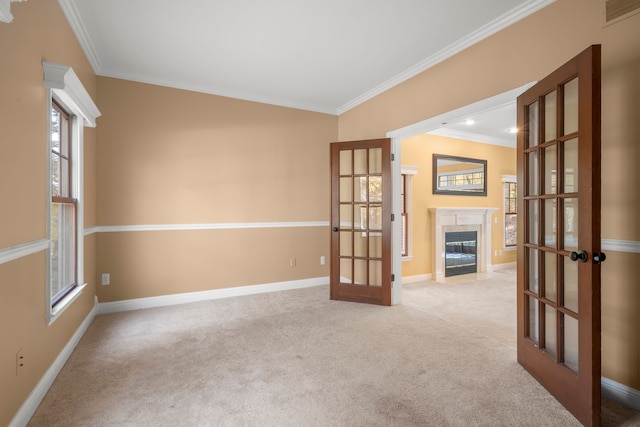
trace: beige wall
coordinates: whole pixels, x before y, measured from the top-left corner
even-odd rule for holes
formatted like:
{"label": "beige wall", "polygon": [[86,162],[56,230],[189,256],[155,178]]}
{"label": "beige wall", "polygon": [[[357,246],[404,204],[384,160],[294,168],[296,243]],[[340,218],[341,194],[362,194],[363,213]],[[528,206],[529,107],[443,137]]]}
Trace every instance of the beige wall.
{"label": "beige wall", "polygon": [[[403,140],[401,147],[402,164],[419,167],[418,172],[411,180],[412,191],[411,210],[412,244],[412,260],[402,262],[402,277],[415,276],[433,273],[432,266],[432,234],[429,208],[442,207],[480,207],[487,208],[494,207],[499,209],[492,217],[492,239],[491,264],[498,264],[516,261],[516,251],[504,251],[504,203],[502,175],[516,175],[516,159],[515,149],[493,145],[472,142],[432,135],[421,134]],[[432,191],[432,162],[433,154],[442,154],[487,160],[487,196],[468,196],[434,195]],[[497,257],[494,251],[499,251]]]}
{"label": "beige wall", "polygon": [[[42,82],[42,60],[71,65],[103,113],[96,129],[85,129],[85,227],[160,224],[205,224],[212,223],[329,221],[329,145],[331,141],[381,137],[391,131],[541,78],[592,43],[603,44],[603,239],[640,240],[639,174],[640,146],[636,141],[640,131],[640,14],[605,28],[601,27],[601,0],[561,0],[339,117],[301,111],[105,78],[96,78],[55,0],[33,0],[12,4],[13,24],[0,23],[0,141],[1,249],[46,238],[46,147],[46,94]],[[102,302],[133,298],[327,276],[327,266],[319,266],[319,255],[329,255],[326,227],[293,227],[280,229],[121,232],[88,234],[85,238],[85,279],[90,284],[78,300],[49,328],[45,319],[46,252],[42,251],[0,265],[0,327],[0,425],[6,425],[89,312],[96,292]],[[635,278],[640,277],[640,254],[612,252],[603,268],[603,375],[640,390],[640,342],[636,327],[640,322],[640,295]],[[22,347],[26,365],[20,377],[15,375],[15,353]],[[112,273],[112,285],[95,288],[96,277],[105,272]],[[296,258],[297,267],[288,267],[290,258]]]}
{"label": "beige wall", "polygon": [[[1,202],[0,217],[0,250],[47,238],[47,119],[47,92],[43,84],[42,60],[71,66],[95,101],[96,89],[95,77],[56,1],[32,0],[24,3],[12,3],[13,23],[0,23],[0,127],[2,134],[0,141],[0,191]],[[78,299],[51,326],[47,326],[45,286],[46,276],[46,252],[42,251],[0,265],[0,286],[2,290],[0,301],[0,425],[7,425],[41,378],[93,307],[95,288],[95,235],[85,237],[85,278],[89,285]],[[95,173],[96,135],[94,129],[85,129],[85,159],[86,165],[85,226],[95,226]],[[16,376],[16,351],[23,348],[24,366],[20,376]]]}
{"label": "beige wall", "polygon": [[[602,43],[602,238],[640,242],[640,193],[637,188],[640,172],[636,166],[640,161],[640,145],[637,140],[640,132],[640,13],[604,28],[601,13],[604,2],[598,0],[558,0],[551,5],[363,104],[341,115],[339,119],[339,140],[378,138],[389,132],[515,88],[542,78],[593,43]],[[640,321],[640,294],[637,289],[637,278],[640,272],[640,254],[609,251],[607,263],[602,267],[602,351],[604,376],[636,389],[640,389],[640,337],[636,331]]]}
{"label": "beige wall", "polygon": [[[98,96],[103,114],[98,130],[98,222],[101,226],[250,223],[281,222],[287,223],[329,221],[329,142],[337,140],[337,117],[109,78],[98,77]],[[97,240],[98,272],[112,274],[111,284],[97,289],[100,302],[328,276],[328,265],[320,266],[320,256],[329,256],[327,226],[312,227],[99,233]],[[296,267],[289,267],[290,258],[296,258]]]}

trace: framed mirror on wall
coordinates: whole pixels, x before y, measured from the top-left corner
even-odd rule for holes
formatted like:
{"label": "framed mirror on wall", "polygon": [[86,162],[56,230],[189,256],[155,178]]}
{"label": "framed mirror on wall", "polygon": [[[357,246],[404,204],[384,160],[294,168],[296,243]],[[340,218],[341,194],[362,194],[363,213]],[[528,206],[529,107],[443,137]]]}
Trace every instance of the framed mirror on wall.
{"label": "framed mirror on wall", "polygon": [[461,195],[468,196],[487,196],[487,161],[485,160],[438,154],[433,154],[433,194]]}

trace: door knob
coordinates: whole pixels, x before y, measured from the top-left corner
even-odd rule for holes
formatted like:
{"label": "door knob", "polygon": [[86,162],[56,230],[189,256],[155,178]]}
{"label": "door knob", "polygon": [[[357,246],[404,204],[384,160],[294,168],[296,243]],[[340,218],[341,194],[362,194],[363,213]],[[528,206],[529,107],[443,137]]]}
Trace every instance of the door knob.
{"label": "door knob", "polygon": [[593,263],[595,264],[599,264],[605,261],[606,259],[606,254],[602,252],[594,252],[593,257]]}
{"label": "door knob", "polygon": [[334,232],[338,232],[339,230],[339,228],[337,227],[333,227],[332,230]]}
{"label": "door knob", "polygon": [[581,263],[585,263],[588,259],[588,254],[583,250],[581,250],[577,252],[573,251],[570,254],[570,259],[573,261],[578,261],[578,259]]}

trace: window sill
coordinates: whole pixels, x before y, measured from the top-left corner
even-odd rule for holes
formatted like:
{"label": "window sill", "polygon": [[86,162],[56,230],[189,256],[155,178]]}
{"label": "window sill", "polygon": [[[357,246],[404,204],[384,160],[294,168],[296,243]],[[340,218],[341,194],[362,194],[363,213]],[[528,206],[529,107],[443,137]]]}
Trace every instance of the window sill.
{"label": "window sill", "polygon": [[413,260],[413,256],[404,256],[400,258],[402,262],[408,261],[412,261]]}
{"label": "window sill", "polygon": [[87,285],[86,282],[85,284],[78,286],[60,301],[55,307],[51,309],[50,313],[47,317],[49,327],[79,296]]}
{"label": "window sill", "polygon": [[503,250],[506,252],[510,252],[515,251],[517,250],[517,246],[508,246],[510,247],[505,247]]}

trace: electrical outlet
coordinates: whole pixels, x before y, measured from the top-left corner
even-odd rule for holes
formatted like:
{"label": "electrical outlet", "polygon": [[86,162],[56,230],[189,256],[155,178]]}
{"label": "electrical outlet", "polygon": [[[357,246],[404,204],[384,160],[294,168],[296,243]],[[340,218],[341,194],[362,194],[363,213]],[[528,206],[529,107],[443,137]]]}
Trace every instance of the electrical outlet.
{"label": "electrical outlet", "polygon": [[290,267],[295,267],[296,265],[296,260],[295,258],[291,258],[290,260],[290,264],[289,262]]}
{"label": "electrical outlet", "polygon": [[110,275],[109,273],[105,273],[101,275],[101,285],[109,285],[110,283]]}
{"label": "electrical outlet", "polygon": [[16,376],[18,376],[21,372],[24,366],[24,357],[22,353],[24,349],[19,349],[16,354]]}
{"label": "electrical outlet", "polygon": [[325,256],[321,256],[320,259],[320,265],[325,265],[326,263],[326,261]]}

